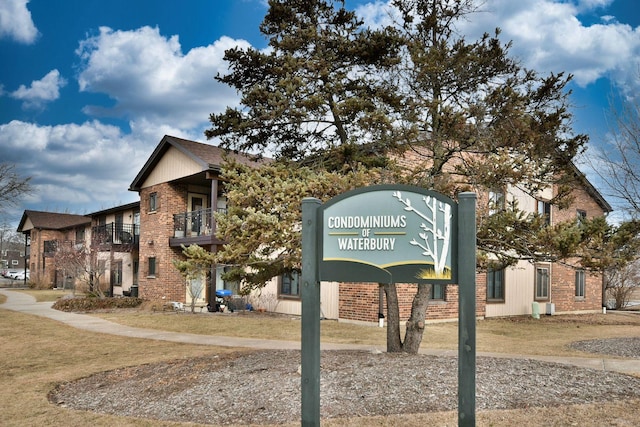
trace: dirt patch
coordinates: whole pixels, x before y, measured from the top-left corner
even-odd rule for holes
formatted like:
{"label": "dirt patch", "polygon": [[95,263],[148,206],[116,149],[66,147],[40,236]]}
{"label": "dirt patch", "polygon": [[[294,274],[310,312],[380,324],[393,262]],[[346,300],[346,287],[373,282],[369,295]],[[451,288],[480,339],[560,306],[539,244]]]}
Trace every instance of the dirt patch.
{"label": "dirt patch", "polygon": [[[239,424],[273,424],[300,421],[300,353],[296,351],[253,351],[222,355],[217,355],[114,370],[60,385],[49,394],[52,403],[71,408],[127,416],[220,425]],[[457,409],[457,359],[450,357],[346,351],[328,351],[321,354],[321,418],[330,418],[419,413]],[[477,390],[476,409],[481,410],[529,408],[604,402],[640,398],[640,378],[621,374],[531,360],[502,359],[479,357],[477,361]]]}

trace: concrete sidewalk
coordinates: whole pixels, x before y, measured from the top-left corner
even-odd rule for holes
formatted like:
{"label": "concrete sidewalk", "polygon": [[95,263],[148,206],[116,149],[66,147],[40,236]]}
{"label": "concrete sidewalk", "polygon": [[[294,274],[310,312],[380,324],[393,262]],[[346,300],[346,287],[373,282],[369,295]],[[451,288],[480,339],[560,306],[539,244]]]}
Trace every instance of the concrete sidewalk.
{"label": "concrete sidewalk", "polygon": [[[126,326],[88,315],[64,312],[52,309],[52,302],[36,302],[34,298],[24,293],[0,288],[0,294],[5,295],[7,300],[0,308],[43,317],[61,322],[78,329],[127,337],[159,340],[201,345],[232,347],[243,347],[261,349],[281,349],[300,350],[300,341],[284,341],[236,337],[203,335],[162,331]],[[532,359],[555,363],[565,364],[605,371],[609,371],[640,375],[640,360],[631,359],[564,357],[477,352],[477,356],[516,359]],[[385,346],[326,343],[321,343],[321,350],[347,350],[384,351]],[[457,350],[422,349],[420,353],[425,354],[457,357]]]}

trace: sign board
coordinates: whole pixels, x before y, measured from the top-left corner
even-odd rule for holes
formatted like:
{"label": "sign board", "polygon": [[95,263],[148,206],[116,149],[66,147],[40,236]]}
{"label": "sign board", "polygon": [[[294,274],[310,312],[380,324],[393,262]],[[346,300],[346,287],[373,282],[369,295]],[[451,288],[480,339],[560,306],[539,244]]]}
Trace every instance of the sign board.
{"label": "sign board", "polygon": [[458,284],[459,329],[458,344],[458,414],[459,426],[475,426],[475,338],[476,198],[475,193],[459,193],[459,204],[440,194],[415,187],[396,185],[367,187],[342,194],[323,204],[317,199],[307,198],[302,201],[302,270],[301,399],[302,425],[320,427],[320,281],[395,283],[427,283]]}
{"label": "sign board", "polygon": [[321,223],[319,240],[321,246],[320,281],[350,281],[384,283],[457,283],[457,203],[442,194],[416,187],[397,185],[381,185],[354,190],[333,198],[320,208]]}

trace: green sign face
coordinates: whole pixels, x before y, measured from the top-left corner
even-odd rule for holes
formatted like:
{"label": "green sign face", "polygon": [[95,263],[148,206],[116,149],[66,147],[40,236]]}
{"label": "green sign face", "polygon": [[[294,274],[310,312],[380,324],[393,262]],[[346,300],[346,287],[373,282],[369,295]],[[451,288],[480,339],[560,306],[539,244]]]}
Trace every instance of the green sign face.
{"label": "green sign face", "polygon": [[390,283],[456,283],[457,231],[457,204],[446,196],[430,191],[408,186],[374,186],[345,193],[327,202],[321,207],[320,266],[320,280],[333,280]]}

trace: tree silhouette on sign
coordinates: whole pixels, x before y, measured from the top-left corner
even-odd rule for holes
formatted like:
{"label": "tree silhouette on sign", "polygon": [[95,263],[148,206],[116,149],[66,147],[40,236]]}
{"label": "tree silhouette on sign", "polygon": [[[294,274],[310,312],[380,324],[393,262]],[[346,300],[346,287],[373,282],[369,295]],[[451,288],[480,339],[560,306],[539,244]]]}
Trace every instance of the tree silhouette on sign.
{"label": "tree silhouette on sign", "polygon": [[[401,191],[397,191],[392,195],[405,205],[404,210],[414,213],[424,220],[420,226],[421,231],[419,234],[421,241],[414,239],[410,240],[410,244],[419,247],[423,250],[422,255],[429,257],[433,260],[435,274],[435,278],[450,278],[450,273],[445,274],[446,261],[449,253],[451,233],[451,206],[436,199],[430,196],[424,196],[422,199],[428,212],[424,213],[413,206],[409,198],[403,198]],[[443,220],[440,227],[438,227],[438,213],[441,213]]]}

